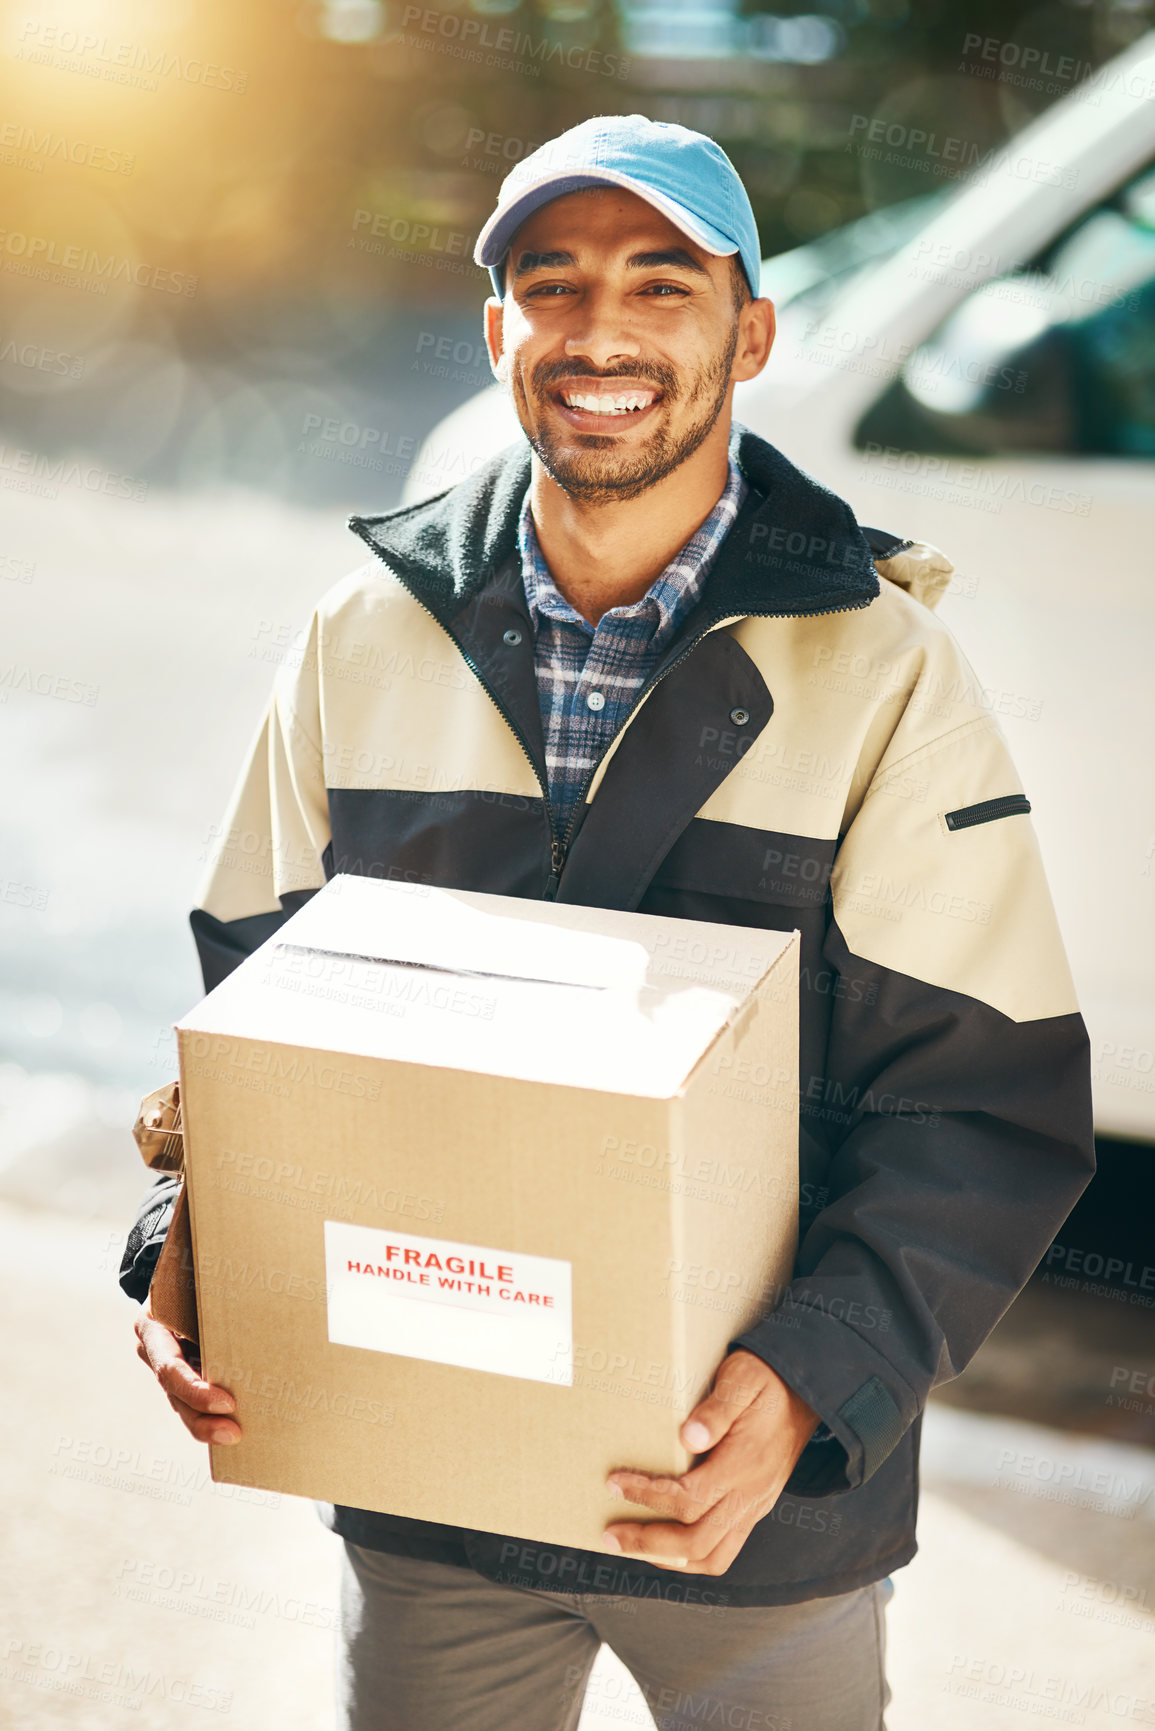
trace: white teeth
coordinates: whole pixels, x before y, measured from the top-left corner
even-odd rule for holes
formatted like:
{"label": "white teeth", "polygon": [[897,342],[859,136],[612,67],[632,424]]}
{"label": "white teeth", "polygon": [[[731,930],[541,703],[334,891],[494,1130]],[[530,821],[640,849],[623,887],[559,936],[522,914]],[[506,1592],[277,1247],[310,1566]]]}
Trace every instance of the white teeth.
{"label": "white teeth", "polygon": [[589,412],[606,415],[623,414],[649,405],[654,399],[654,393],[632,393],[613,397],[589,395],[575,392],[565,394],[564,399],[568,406]]}

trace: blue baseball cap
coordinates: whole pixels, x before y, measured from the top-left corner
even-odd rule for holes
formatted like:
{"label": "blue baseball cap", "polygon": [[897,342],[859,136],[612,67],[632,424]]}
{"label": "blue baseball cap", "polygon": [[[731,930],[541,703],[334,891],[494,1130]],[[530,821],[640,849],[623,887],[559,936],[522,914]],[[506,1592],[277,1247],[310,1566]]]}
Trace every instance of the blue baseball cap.
{"label": "blue baseball cap", "polygon": [[517,230],[537,209],[556,198],[584,188],[606,185],[624,188],[650,203],[707,252],[719,256],[739,255],[753,296],[758,297],[760,280],[760,244],[754,216],[745,188],[725,152],[710,138],[677,124],[657,122],[637,114],[593,117],[545,144],[515,166],[499,187],[497,208],[479,233],[473,261],[488,268],[499,299],[504,293],[502,263]]}

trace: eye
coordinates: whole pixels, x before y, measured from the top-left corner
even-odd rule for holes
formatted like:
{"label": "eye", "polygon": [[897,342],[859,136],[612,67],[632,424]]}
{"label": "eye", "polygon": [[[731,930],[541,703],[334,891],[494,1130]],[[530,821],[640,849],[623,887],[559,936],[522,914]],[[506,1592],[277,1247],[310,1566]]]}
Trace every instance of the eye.
{"label": "eye", "polygon": [[682,285],[671,283],[659,283],[650,286],[639,292],[661,298],[684,297],[690,292]]}
{"label": "eye", "polygon": [[572,292],[571,286],[564,283],[547,283],[524,290],[524,299],[545,297],[556,298]]}

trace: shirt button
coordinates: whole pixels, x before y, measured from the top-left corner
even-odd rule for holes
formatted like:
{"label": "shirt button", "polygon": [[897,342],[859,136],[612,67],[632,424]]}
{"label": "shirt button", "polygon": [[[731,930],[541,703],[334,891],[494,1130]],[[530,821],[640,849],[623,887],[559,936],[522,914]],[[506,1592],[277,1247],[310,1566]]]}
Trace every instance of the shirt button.
{"label": "shirt button", "polygon": [[513,647],[519,645],[522,640],[522,634],[520,630],[514,628],[510,628],[503,633],[503,641],[509,646]]}
{"label": "shirt button", "polygon": [[587,698],[587,707],[592,711],[598,712],[604,708],[605,702],[605,695],[598,691],[591,691]]}
{"label": "shirt button", "polygon": [[745,709],[740,707],[736,707],[730,711],[729,719],[734,726],[743,726],[749,721],[750,717],[749,712]]}

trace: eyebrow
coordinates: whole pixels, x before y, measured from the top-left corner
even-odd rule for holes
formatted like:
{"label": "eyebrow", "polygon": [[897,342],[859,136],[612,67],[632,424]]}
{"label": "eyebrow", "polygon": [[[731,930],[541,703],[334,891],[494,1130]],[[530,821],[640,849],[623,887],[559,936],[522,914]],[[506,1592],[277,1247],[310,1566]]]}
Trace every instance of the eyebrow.
{"label": "eyebrow", "polygon": [[645,269],[661,268],[667,266],[685,269],[706,276],[710,275],[705,266],[683,248],[673,248],[647,252],[635,253],[626,260],[627,267]]}
{"label": "eyebrow", "polygon": [[[626,259],[626,268],[645,269],[673,267],[708,276],[707,268],[683,248],[674,248],[634,253]],[[519,256],[513,272],[515,279],[537,270],[563,268],[577,266],[575,255],[567,251],[540,252],[524,251]]]}

